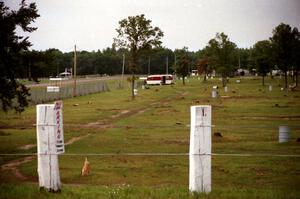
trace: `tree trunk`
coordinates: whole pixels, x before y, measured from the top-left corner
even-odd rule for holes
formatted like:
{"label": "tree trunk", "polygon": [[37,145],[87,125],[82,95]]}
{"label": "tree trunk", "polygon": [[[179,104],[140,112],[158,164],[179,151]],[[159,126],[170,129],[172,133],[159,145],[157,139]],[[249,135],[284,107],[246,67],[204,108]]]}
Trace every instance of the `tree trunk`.
{"label": "tree trunk", "polygon": [[134,84],[135,86],[134,74],[132,74],[131,82],[132,84],[131,85],[131,89],[132,93],[131,91],[132,97],[131,95],[133,101],[135,97],[134,92]]}
{"label": "tree trunk", "polygon": [[32,81],[31,70],[31,61],[29,61],[28,66],[28,81]]}
{"label": "tree trunk", "polygon": [[288,83],[287,78],[287,69],[285,72],[285,89],[289,88],[287,86]]}
{"label": "tree trunk", "polygon": [[295,78],[296,88],[298,85],[298,70],[296,70],[295,73]]}
{"label": "tree trunk", "polygon": [[182,76],[183,84],[184,86],[185,84],[185,76]]}
{"label": "tree trunk", "polygon": [[265,75],[262,75],[262,86],[265,86],[265,80],[264,82],[265,78]]}
{"label": "tree trunk", "polygon": [[226,75],[224,74],[222,74],[222,83],[223,87],[225,87],[227,82],[226,77]]}
{"label": "tree trunk", "polygon": [[206,82],[206,78],[207,72],[208,71],[204,70],[204,82]]}

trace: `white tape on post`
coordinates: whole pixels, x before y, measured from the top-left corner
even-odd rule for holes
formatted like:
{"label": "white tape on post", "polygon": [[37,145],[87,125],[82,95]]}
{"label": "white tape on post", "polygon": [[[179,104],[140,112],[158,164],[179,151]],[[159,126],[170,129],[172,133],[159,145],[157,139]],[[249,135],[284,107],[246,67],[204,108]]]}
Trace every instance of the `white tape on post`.
{"label": "white tape on post", "polygon": [[211,191],[211,114],[211,106],[207,105],[202,105],[198,106],[191,106],[191,123],[190,140],[189,163],[189,190],[193,192],[205,192],[207,193]]}
{"label": "white tape on post", "polygon": [[39,184],[40,188],[44,188],[49,191],[53,191],[55,192],[60,191],[61,186],[59,170],[58,158],[58,154],[64,152],[64,144],[62,122],[62,104],[60,101],[53,104],[45,104],[37,105],[37,142],[38,164],[38,168]]}

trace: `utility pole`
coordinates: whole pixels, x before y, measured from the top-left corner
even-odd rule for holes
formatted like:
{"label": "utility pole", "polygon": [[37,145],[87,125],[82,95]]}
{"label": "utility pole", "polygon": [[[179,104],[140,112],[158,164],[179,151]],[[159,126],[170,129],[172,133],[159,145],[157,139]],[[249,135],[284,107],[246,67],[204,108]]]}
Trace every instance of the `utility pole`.
{"label": "utility pole", "polygon": [[168,74],[168,57],[167,55],[166,62],[166,74]]}
{"label": "utility pole", "polygon": [[123,59],[122,72],[122,88],[123,86],[124,75],[125,61],[125,53],[123,53]]}
{"label": "utility pole", "polygon": [[150,59],[150,55],[148,58],[148,75],[150,75],[150,64],[151,60]]}
{"label": "utility pole", "polygon": [[74,82],[73,93],[73,97],[76,97],[76,93],[77,95],[76,90],[76,73],[77,63],[76,59],[77,61],[76,48],[76,44],[74,47]]}

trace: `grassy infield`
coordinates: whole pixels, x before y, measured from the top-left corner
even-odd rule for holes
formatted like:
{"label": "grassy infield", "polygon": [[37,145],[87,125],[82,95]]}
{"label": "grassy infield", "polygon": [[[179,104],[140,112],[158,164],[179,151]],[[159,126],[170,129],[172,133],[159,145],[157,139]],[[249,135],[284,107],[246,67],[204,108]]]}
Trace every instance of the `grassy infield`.
{"label": "grassy infield", "polygon": [[[211,99],[211,85],[221,85],[220,81],[216,79],[203,83],[196,79],[192,79],[184,87],[179,80],[175,86],[154,86],[149,89],[139,90],[139,94],[135,101],[130,100],[128,89],[119,90],[64,100],[64,122],[65,140],[78,136],[89,134],[89,136],[66,147],[66,153],[115,153],[138,152],[154,152],[187,153],[189,148],[189,135],[190,105],[211,104],[213,108],[213,132],[220,132],[223,138],[213,137],[213,153],[256,153],[279,154],[300,154],[300,143],[295,142],[300,135],[299,121],[300,117],[300,91],[290,92],[280,91],[280,79],[267,80],[274,86],[272,92],[261,86],[261,79],[242,79],[240,84],[235,83],[234,79],[230,80],[228,94],[221,89],[219,94],[229,96],[225,98]],[[212,156],[212,192],[207,195],[191,195],[188,190],[188,156],[148,156],[112,157],[92,156],[88,157],[91,164],[92,170],[90,175],[83,177],[79,176],[85,156],[60,156],[60,172],[63,185],[62,192],[57,194],[47,193],[38,189],[36,168],[37,164],[36,160],[21,166],[21,171],[28,177],[28,181],[19,181],[11,173],[1,172],[0,177],[0,198],[45,198],[49,197],[62,198],[300,198],[300,158],[282,157],[238,157]],[[36,143],[35,128],[29,126],[35,123],[35,106],[32,106],[22,115],[0,113],[0,125],[6,127],[0,129],[0,153],[22,153],[35,152],[35,148],[27,150],[16,149],[20,146]],[[283,144],[278,144],[278,125],[287,124],[291,127],[291,142]],[[85,126],[87,123],[110,124],[110,128],[104,129],[98,125]],[[0,156],[0,165],[10,159],[20,157],[6,157]],[[7,126],[17,126],[17,128],[11,128]]]}

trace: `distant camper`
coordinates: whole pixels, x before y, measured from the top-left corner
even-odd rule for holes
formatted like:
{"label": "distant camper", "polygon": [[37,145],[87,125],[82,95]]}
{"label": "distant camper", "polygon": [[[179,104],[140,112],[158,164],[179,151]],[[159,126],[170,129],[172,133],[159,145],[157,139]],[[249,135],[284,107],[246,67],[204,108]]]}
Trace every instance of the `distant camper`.
{"label": "distant camper", "polygon": [[151,75],[147,77],[146,84],[151,85],[169,85],[174,83],[173,76],[168,74],[164,74],[166,75]]}
{"label": "distant camper", "polygon": [[72,78],[72,74],[69,72],[65,72],[67,71],[64,72],[59,74],[60,79],[61,78],[70,79]]}

